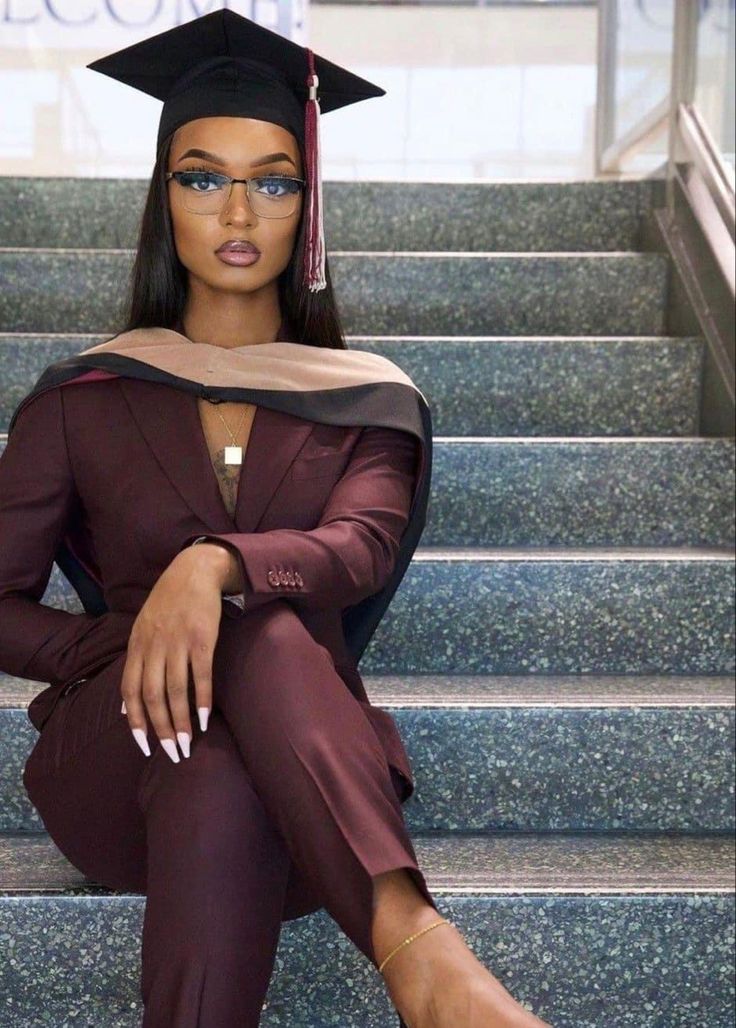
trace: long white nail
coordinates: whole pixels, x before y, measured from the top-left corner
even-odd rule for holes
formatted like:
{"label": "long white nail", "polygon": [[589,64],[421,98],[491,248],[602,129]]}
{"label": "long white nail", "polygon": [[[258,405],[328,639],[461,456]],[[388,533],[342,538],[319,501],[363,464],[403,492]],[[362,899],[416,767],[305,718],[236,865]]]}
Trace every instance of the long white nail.
{"label": "long white nail", "polygon": [[136,741],[146,756],[150,756],[151,754],[145,731],[139,728],[133,728],[132,733]]}
{"label": "long white nail", "polygon": [[177,750],[175,740],[166,738],[160,740],[161,744],[174,763],[180,762],[180,758]]}
{"label": "long white nail", "polygon": [[125,701],[123,701],[122,704],[121,712],[122,714],[126,714],[127,712]]}
{"label": "long white nail", "polygon": [[199,721],[201,729],[203,732],[207,730],[207,726],[210,713],[210,708],[206,707],[198,707],[198,713]]}
{"label": "long white nail", "polygon": [[185,758],[189,758],[190,754],[190,737],[188,733],[184,732],[178,732],[177,737],[180,746]]}

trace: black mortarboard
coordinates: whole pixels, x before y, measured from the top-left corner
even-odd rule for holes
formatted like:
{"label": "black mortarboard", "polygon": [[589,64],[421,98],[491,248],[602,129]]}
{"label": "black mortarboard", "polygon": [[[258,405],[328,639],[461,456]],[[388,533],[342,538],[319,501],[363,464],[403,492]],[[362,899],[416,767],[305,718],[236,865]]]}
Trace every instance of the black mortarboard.
{"label": "black mortarboard", "polygon": [[319,115],[365,99],[385,95],[385,90],[331,62],[296,43],[228,9],[221,9],[151,37],[90,63],[88,67],[164,101],[158,131],[157,152],[163,140],[179,126],[193,119],[210,116],[232,116],[249,117],[282,125],[297,138],[305,153],[307,188],[307,221],[304,272],[305,282],[312,291],[326,288],[319,125]]}

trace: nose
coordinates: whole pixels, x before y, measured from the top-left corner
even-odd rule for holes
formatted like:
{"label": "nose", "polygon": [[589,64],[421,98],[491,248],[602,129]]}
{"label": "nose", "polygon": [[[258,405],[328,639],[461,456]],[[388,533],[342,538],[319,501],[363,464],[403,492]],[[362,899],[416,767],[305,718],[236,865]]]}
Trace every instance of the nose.
{"label": "nose", "polygon": [[249,223],[257,219],[249,204],[247,193],[247,184],[243,182],[233,182],[231,186],[230,194],[226,202],[223,206],[222,213],[225,214],[229,222],[235,221]]}

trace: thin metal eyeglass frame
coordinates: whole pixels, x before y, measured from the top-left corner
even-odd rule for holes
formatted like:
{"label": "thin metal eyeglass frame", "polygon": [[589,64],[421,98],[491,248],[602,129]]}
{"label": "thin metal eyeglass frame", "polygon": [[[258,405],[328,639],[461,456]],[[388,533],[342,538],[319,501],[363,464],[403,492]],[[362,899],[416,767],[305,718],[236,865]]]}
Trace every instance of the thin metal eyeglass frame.
{"label": "thin metal eyeglass frame", "polygon": [[[186,208],[192,213],[204,216],[220,213],[230,200],[234,183],[246,184],[246,199],[253,212],[259,217],[279,219],[291,216],[295,211],[282,215],[272,215],[260,214],[253,209],[250,199],[250,182],[259,181],[265,178],[274,178],[287,181],[299,182],[302,187],[306,187],[306,180],[296,177],[280,175],[262,175],[244,179],[236,179],[229,176],[214,172],[199,172],[199,174],[212,174],[229,181],[229,192],[217,211],[207,212],[196,211],[189,207]],[[181,185],[177,176],[193,173],[184,169],[185,171],[169,172],[164,175],[167,182],[173,178]]]}

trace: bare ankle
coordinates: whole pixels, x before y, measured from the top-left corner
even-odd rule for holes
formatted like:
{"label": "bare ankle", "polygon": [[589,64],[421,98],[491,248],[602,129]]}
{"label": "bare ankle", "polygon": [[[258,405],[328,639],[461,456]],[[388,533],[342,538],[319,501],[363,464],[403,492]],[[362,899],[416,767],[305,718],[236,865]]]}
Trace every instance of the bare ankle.
{"label": "bare ankle", "polygon": [[389,952],[409,935],[428,925],[431,920],[437,920],[440,916],[433,906],[427,902],[409,873],[404,867],[374,877],[373,923],[372,928],[374,951],[380,963]]}

